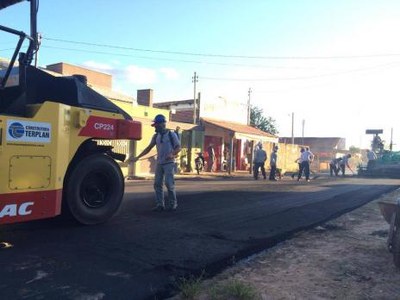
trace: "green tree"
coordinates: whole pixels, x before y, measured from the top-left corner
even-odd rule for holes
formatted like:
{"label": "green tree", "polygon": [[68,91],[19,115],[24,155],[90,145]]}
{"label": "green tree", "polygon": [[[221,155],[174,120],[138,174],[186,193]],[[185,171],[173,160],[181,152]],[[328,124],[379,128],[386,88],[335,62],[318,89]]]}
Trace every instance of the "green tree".
{"label": "green tree", "polygon": [[259,129],[265,132],[267,132],[275,135],[275,134],[279,133],[277,129],[276,122],[276,120],[270,117],[267,117],[263,115],[263,110],[260,108],[256,106],[252,106],[251,108],[250,117],[250,125]]}
{"label": "green tree", "polygon": [[360,153],[361,149],[360,151],[360,148],[356,147],[352,145],[352,146],[349,147],[349,151],[352,155],[355,154]]}

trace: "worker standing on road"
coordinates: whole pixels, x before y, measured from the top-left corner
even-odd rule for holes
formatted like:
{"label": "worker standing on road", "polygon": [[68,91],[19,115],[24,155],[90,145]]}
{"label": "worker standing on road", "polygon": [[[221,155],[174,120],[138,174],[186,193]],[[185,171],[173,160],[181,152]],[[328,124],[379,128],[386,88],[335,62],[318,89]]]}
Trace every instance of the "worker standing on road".
{"label": "worker standing on road", "polygon": [[[300,150],[300,156],[295,160],[295,163],[299,164],[298,165],[298,171],[297,176],[299,176],[299,174],[301,178],[301,173],[300,171],[302,170],[301,164],[302,160],[302,155],[305,150],[304,146],[303,148],[302,146]],[[291,177],[292,177],[293,180],[296,175],[296,173],[293,173]]]}
{"label": "worker standing on road", "polygon": [[255,180],[258,180],[259,169],[261,169],[261,172],[265,181],[266,178],[266,174],[264,164],[265,166],[265,162],[267,159],[267,154],[265,150],[263,150],[263,147],[261,141],[257,146],[255,151],[254,152],[254,162],[253,160],[254,166],[253,175]]}
{"label": "worker standing on road", "polygon": [[313,154],[308,147],[306,147],[304,152],[301,153],[301,167],[298,175],[298,179],[297,180],[299,181],[301,177],[303,172],[304,172],[306,180],[308,183],[310,180],[310,164],[312,163],[314,156]]}
{"label": "worker standing on road", "polygon": [[342,159],[339,164],[340,164],[340,168],[342,172],[342,176],[345,176],[345,173],[346,167],[350,169],[350,170],[354,175],[354,172],[350,166],[349,163],[349,159],[351,158],[351,154],[347,154],[342,157]]}
{"label": "worker standing on road", "polygon": [[278,154],[277,156],[278,146],[274,146],[273,150],[270,157],[270,171],[269,180],[273,181],[277,181],[276,176],[277,166]]}
{"label": "worker standing on road", "polygon": [[[156,211],[171,210],[176,210],[177,206],[177,201],[175,189],[174,170],[174,159],[181,149],[181,146],[176,134],[166,129],[166,118],[160,114],[155,117],[151,126],[155,127],[156,132],[153,136],[148,146],[137,156],[128,159],[128,162],[135,162],[140,158],[150,152],[155,145],[157,149],[157,161],[154,182],[154,187],[156,199],[156,207],[152,210]],[[168,192],[168,202],[165,206],[164,198],[163,183],[165,177],[165,182]]]}

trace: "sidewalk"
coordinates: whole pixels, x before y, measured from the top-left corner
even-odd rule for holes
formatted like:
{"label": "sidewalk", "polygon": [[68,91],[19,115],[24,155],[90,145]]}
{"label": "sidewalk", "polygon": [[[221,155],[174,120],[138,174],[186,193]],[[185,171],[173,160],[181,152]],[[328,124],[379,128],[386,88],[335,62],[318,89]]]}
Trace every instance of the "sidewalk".
{"label": "sidewalk", "polygon": [[[252,178],[252,174],[251,174],[247,171],[237,171],[230,174],[226,172],[202,172],[198,175],[197,173],[193,172],[182,172],[174,175],[176,180],[193,179],[195,178],[200,179],[214,179],[233,178],[237,177],[238,178],[242,177],[243,178]],[[154,174],[148,174],[150,175],[138,176],[137,176],[133,178],[132,179],[127,177],[125,181],[144,180],[153,180],[154,178]]]}
{"label": "sidewalk", "polygon": [[[293,238],[283,242],[274,247],[240,262],[213,278],[202,282],[195,299],[231,299],[239,292],[253,295],[250,299],[386,299],[400,299],[400,270],[396,269],[393,263],[392,254],[388,251],[386,243],[389,226],[382,216],[378,205],[379,201],[395,201],[400,198],[400,189],[392,192],[336,219],[309,230],[298,233]],[[183,299],[182,295],[177,295],[171,299]]]}
{"label": "sidewalk", "polygon": [[[181,172],[175,175],[175,180],[194,179],[208,179],[210,180],[215,179],[234,178],[253,179],[253,174],[250,174],[249,171],[237,171],[229,173],[225,172],[202,172],[198,175],[197,173],[193,172]],[[154,180],[154,174],[147,174],[149,175],[138,176],[131,178],[125,177],[127,182],[138,180]],[[329,173],[314,173],[309,177],[312,179],[316,179],[322,176],[329,176]],[[284,175],[281,180],[293,180],[291,176],[292,173],[289,172]],[[261,180],[262,176],[259,180]]]}

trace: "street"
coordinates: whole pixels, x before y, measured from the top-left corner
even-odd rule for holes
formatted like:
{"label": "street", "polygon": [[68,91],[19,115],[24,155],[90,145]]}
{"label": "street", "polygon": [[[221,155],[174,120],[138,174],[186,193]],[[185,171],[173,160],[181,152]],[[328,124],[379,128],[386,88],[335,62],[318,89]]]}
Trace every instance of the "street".
{"label": "street", "polygon": [[204,274],[212,276],[234,262],[269,247],[289,237],[295,232],[315,225],[354,209],[400,186],[400,180],[390,179],[338,178],[319,177],[309,183],[302,181],[298,182],[289,178],[276,182],[254,180],[250,176],[237,178],[194,178],[177,180],[177,186],[179,206],[176,212],[153,212],[153,189],[151,180],[127,182],[124,201],[119,214],[107,223],[99,226],[80,226],[59,218],[4,226],[0,227],[0,242],[7,246],[0,248],[0,294],[3,299],[143,299],[165,298],[176,293],[176,282],[183,276]]}

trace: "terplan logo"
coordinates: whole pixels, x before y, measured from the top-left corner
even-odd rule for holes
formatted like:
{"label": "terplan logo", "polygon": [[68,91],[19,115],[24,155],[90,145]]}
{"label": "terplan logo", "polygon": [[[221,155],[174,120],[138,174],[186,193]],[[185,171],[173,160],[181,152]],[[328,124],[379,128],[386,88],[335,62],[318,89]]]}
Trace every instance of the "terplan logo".
{"label": "terplan logo", "polygon": [[25,131],[24,127],[21,123],[17,122],[13,122],[8,128],[8,132],[13,138],[18,139],[22,137],[24,135]]}
{"label": "terplan logo", "polygon": [[44,143],[51,143],[51,124],[42,122],[33,122],[17,120],[13,120],[9,119],[7,122],[7,141],[12,142],[21,142]]}

